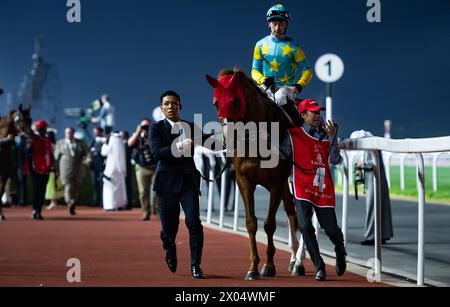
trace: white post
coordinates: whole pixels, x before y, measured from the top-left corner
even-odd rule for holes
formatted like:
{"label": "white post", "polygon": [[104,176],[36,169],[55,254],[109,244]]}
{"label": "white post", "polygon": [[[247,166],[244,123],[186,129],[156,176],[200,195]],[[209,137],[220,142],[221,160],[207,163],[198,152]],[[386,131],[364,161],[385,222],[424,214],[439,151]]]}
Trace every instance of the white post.
{"label": "white post", "polygon": [[[219,227],[223,229],[224,223],[225,201],[226,199],[226,182],[227,174],[228,170],[225,170],[221,176],[221,184],[220,203],[220,208]],[[226,157],[222,154],[221,157],[224,166],[226,165],[227,161]]]}
{"label": "white post", "polygon": [[348,209],[349,187],[348,165],[348,157],[347,152],[343,151],[342,150],[343,162],[343,198],[342,219],[342,229],[344,237],[344,242],[346,249],[347,247],[347,239],[348,217]]}
{"label": "white post", "polygon": [[381,222],[381,190],[380,177],[381,179],[380,172],[380,163],[378,155],[376,150],[370,150],[369,152],[372,156],[374,163],[374,176],[375,174],[374,183],[374,202],[375,206],[374,210],[375,224],[375,259],[377,260],[375,263],[375,275],[381,276],[382,263],[381,248],[382,235]]}
{"label": "white post", "polygon": [[332,114],[333,108],[332,110],[333,105],[333,101],[332,97],[327,97],[326,100],[326,121],[334,119],[333,118],[333,112]]}
{"label": "white post", "polygon": [[238,231],[239,210],[239,187],[237,183],[236,182],[235,191],[235,197],[234,214],[234,224],[233,229],[234,231]]}
{"label": "white post", "polygon": [[417,176],[418,198],[418,251],[417,284],[419,286],[424,286],[424,255],[425,243],[424,239],[425,225],[425,171],[423,155],[421,154],[416,154],[417,160],[417,167],[418,171]]}
{"label": "white post", "polygon": [[[209,182],[208,204],[207,211],[207,224],[211,224],[212,218],[212,213],[214,197],[214,182]],[[215,160],[214,155],[213,155],[209,153],[209,159],[210,167],[209,178],[211,181],[214,177],[215,164]]]}
{"label": "white post", "polygon": [[440,154],[441,153],[438,153],[434,155],[433,162],[433,191],[436,192],[438,191],[438,172],[437,167],[438,161]]}
{"label": "white post", "polygon": [[405,191],[405,164],[406,154],[402,154],[401,158],[400,159],[400,185],[401,191]]}
{"label": "white post", "polygon": [[[391,180],[390,167],[391,163],[392,153],[387,152],[383,152],[383,157],[385,164],[384,162],[385,167],[386,177],[388,184],[389,188],[391,188]],[[387,158],[384,158],[385,157]]]}

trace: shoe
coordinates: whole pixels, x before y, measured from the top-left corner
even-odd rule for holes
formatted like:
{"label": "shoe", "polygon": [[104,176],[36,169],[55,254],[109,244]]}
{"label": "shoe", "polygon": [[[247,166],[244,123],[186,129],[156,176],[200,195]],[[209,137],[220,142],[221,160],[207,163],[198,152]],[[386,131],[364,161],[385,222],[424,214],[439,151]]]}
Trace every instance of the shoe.
{"label": "shoe", "polygon": [[336,265],[335,267],[337,276],[343,276],[346,271],[347,266],[346,261],[346,255],[337,255],[336,260]]}
{"label": "shoe", "polygon": [[40,212],[34,210],[32,213],[32,218],[35,220],[44,220],[44,219],[41,214]]}
{"label": "shoe", "polygon": [[73,206],[69,208],[69,212],[71,216],[75,216],[76,215],[75,206]]}
{"label": "shoe", "polygon": [[177,269],[177,261],[176,248],[172,247],[166,250],[166,258],[165,258],[167,266],[172,273],[176,273]]}
{"label": "shoe", "polygon": [[199,266],[193,265],[191,268],[192,277],[195,279],[207,279],[207,276],[205,275],[204,274]]}
{"label": "shoe", "polygon": [[[360,244],[364,246],[374,246],[375,244],[375,240],[365,240],[360,243]],[[382,244],[386,244],[387,243],[387,239],[382,239]]]}
{"label": "shoe", "polygon": [[316,273],[315,280],[318,281],[325,281],[326,279],[326,274],[325,269],[321,269]]}
{"label": "shoe", "polygon": [[53,210],[57,209],[57,206],[55,204],[51,204],[45,208],[48,210]]}

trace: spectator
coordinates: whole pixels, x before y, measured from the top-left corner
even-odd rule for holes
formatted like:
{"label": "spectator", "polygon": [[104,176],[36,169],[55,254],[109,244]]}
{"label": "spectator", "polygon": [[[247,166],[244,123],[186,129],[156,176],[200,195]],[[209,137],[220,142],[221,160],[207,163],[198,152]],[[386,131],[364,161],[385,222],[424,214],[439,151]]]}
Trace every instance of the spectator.
{"label": "spectator", "polygon": [[103,133],[104,133],[103,129],[99,127],[93,128],[93,134],[94,138],[91,144],[91,156],[92,162],[91,166],[92,174],[92,178],[94,189],[93,198],[93,205],[97,207],[103,207],[103,175],[105,167],[105,157],[101,156],[101,151],[103,146],[107,140]]}
{"label": "spectator", "polygon": [[126,192],[125,178],[126,176],[126,157],[125,148],[119,134],[115,133],[110,138],[109,143],[104,145],[102,149],[102,156],[107,157],[106,162],[106,166],[104,174],[103,199],[103,206],[106,211],[109,211],[121,209],[125,209],[128,202]]}
{"label": "spectator", "polygon": [[132,210],[133,205],[132,190],[132,167],[131,163],[132,157],[132,148],[128,145],[129,133],[128,131],[121,131],[120,134],[121,140],[123,141],[125,149],[126,169],[126,174],[125,181],[127,198],[128,202],[125,208],[127,210]]}
{"label": "spectator", "polygon": [[[364,186],[366,194],[366,207],[365,228],[364,239],[361,243],[361,245],[368,246],[374,245],[375,241],[375,214],[374,195],[375,191],[374,180],[374,165],[372,156],[368,152],[364,152],[358,161],[356,159],[355,169],[363,172],[362,173],[364,178]],[[385,169],[381,151],[376,151],[380,165],[380,183],[381,193],[380,197],[381,203],[382,243],[384,244],[392,238],[394,238],[391,208],[389,188],[387,181]],[[359,138],[374,137],[371,133],[363,130],[352,133],[351,138]]]}
{"label": "spectator", "polygon": [[[58,199],[63,197],[63,189],[62,184],[57,174],[54,170],[49,174],[49,178],[46,189],[45,199],[51,201],[47,209],[52,210],[57,209],[58,203]],[[51,141],[52,147],[52,155],[53,157],[54,147],[56,144],[56,134],[55,136],[56,131],[51,129],[47,129],[47,133]]]}
{"label": "spectator", "polygon": [[133,159],[136,163],[135,168],[138,187],[140,204],[143,212],[142,221],[149,221],[152,213],[156,216],[158,209],[156,194],[152,191],[157,163],[153,158],[150,148],[150,141],[149,134],[151,123],[150,119],[144,119],[137,128],[135,132],[129,140],[128,144],[133,150]]}
{"label": "spectator", "polygon": [[111,105],[109,96],[107,95],[103,95],[100,100],[102,107],[101,105],[100,111],[98,117],[94,118],[91,119],[91,122],[95,124],[100,124],[100,126],[104,131],[107,136],[109,136],[113,130],[115,123],[115,111],[113,106]]}
{"label": "spectator", "polygon": [[73,128],[67,128],[65,132],[65,139],[61,140],[56,144],[55,153],[55,157],[59,167],[59,172],[62,183],[64,187],[64,197],[69,209],[69,213],[73,216],[76,215],[76,201],[78,197],[80,187],[83,177],[83,160],[90,162],[90,154],[89,149],[85,142],[80,140],[75,139],[74,134],[75,132]]}

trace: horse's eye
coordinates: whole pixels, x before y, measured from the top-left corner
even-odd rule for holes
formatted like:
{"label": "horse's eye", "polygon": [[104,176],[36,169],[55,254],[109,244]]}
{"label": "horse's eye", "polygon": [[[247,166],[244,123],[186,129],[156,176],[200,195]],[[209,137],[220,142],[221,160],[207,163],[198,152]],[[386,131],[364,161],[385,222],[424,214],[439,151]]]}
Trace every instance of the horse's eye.
{"label": "horse's eye", "polygon": [[237,97],[236,97],[232,99],[231,103],[231,107],[234,113],[239,113],[241,109],[240,103],[240,99]]}

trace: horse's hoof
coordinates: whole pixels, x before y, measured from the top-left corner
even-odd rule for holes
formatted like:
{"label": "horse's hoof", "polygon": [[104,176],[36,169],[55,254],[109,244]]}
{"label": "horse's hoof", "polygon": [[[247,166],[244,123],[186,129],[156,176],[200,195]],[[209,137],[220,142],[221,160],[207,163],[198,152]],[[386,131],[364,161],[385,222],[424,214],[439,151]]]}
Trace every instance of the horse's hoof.
{"label": "horse's hoof", "polygon": [[1,215],[0,216],[0,221],[4,221],[5,220],[5,216]]}
{"label": "horse's hoof", "polygon": [[259,272],[253,272],[249,271],[245,277],[246,282],[247,281],[258,280],[260,279],[260,275]]}
{"label": "horse's hoof", "polygon": [[305,267],[302,265],[295,265],[291,274],[294,276],[305,276],[306,274]]}
{"label": "horse's hoof", "polygon": [[267,277],[271,278],[276,276],[276,269],[274,265],[274,267],[264,266],[262,270],[261,271],[261,276],[263,277]]}
{"label": "horse's hoof", "polygon": [[295,264],[295,260],[294,262],[290,262],[288,268],[288,272],[291,273],[293,272]]}

